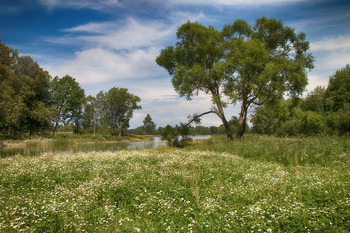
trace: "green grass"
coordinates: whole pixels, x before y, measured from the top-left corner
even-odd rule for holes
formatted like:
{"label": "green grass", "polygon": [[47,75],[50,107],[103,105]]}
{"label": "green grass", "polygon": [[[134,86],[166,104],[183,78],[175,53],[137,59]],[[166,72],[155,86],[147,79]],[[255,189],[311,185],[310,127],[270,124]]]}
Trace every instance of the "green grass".
{"label": "green grass", "polygon": [[208,151],[225,152],[238,155],[242,157],[262,161],[279,163],[285,166],[294,165],[319,165],[324,166],[331,165],[335,162],[341,162],[345,163],[349,161],[350,145],[350,137],[340,137],[322,136],[306,137],[282,138],[270,136],[251,135],[247,134],[242,140],[231,142],[226,140],[226,136],[222,135],[216,135],[207,140],[202,140],[200,144],[191,148]]}
{"label": "green grass", "polygon": [[80,142],[86,142],[93,141],[91,142],[110,141],[150,141],[154,138],[150,137],[146,137],[135,135],[130,135],[121,137],[117,136],[113,136],[108,134],[105,135],[99,134],[94,135],[90,134],[82,134],[62,133],[57,133],[56,135],[52,137],[55,140],[63,140],[65,139],[70,140],[74,140]]}
{"label": "green grass", "polygon": [[39,157],[28,157],[18,156],[0,159],[0,232],[152,232],[309,232],[349,232],[350,226],[350,140],[346,138],[282,138],[251,136],[247,136],[242,141],[231,143],[213,139],[185,149],[162,148],[158,149],[110,152],[66,154],[45,154]]}

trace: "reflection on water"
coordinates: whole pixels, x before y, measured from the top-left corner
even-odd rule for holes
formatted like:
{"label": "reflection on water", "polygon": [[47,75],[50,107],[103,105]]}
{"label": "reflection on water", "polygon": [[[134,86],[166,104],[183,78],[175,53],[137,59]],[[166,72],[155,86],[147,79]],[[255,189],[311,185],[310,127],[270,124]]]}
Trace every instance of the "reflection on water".
{"label": "reflection on water", "polygon": [[[142,142],[122,142],[112,143],[108,142],[86,143],[78,143],[74,144],[70,143],[47,143],[43,144],[39,143],[27,143],[25,146],[13,148],[0,148],[0,157],[5,157],[12,156],[18,154],[22,155],[31,156],[39,155],[46,152],[59,153],[73,153],[80,152],[103,151],[116,151],[125,149],[129,150],[132,149],[136,149],[155,148],[166,145],[165,141],[161,141],[160,137],[154,137],[154,141]],[[206,139],[211,136],[194,136],[193,139]]]}

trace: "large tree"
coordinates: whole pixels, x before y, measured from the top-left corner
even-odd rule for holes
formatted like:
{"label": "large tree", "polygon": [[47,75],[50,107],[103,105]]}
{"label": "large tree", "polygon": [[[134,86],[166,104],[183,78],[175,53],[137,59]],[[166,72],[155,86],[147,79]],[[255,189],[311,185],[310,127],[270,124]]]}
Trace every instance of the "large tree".
{"label": "large tree", "polygon": [[241,105],[237,135],[238,138],[242,137],[244,133],[249,108],[253,106],[260,106],[266,103],[277,99],[281,99],[286,93],[293,97],[299,96],[304,90],[307,84],[307,78],[306,69],[313,69],[313,58],[309,51],[309,42],[305,40],[305,33],[296,34],[293,29],[285,25],[279,20],[262,17],[256,20],[255,25],[250,25],[244,21],[240,20],[236,20],[232,25],[226,25],[222,31],[227,44],[224,58],[226,67],[224,72],[227,82],[225,92],[233,102],[239,101]]}
{"label": "large tree", "polygon": [[[156,60],[159,65],[165,68],[172,77],[172,82],[175,89],[181,96],[185,96],[190,100],[193,95],[201,91],[210,95],[215,106],[211,111],[195,115],[194,118],[210,113],[216,113],[222,121],[228,138],[232,140],[232,133],[224,114],[223,108],[229,103],[241,103],[237,135],[238,139],[244,134],[248,111],[251,106],[263,104],[282,97],[287,91],[291,96],[296,96],[302,93],[307,83],[306,68],[313,69],[313,57],[307,52],[309,48],[309,42],[305,40],[305,33],[296,34],[292,28],[286,26],[279,20],[262,17],[256,20],[255,25],[249,25],[246,21],[238,20],[219,31],[210,26],[206,27],[197,23],[188,22],[179,28],[177,34],[178,41],[175,46],[169,46],[161,51]],[[228,98],[230,102],[225,102],[224,97]]]}
{"label": "large tree", "polygon": [[90,95],[84,99],[83,106],[83,112],[82,119],[83,117],[82,126],[85,128],[83,129],[90,130],[92,127],[94,136],[96,133],[96,98]]}
{"label": "large tree", "polygon": [[17,80],[13,67],[18,62],[18,56],[17,51],[7,46],[0,41],[0,102],[0,128],[7,129],[9,135],[11,126],[15,124],[18,118],[19,118],[20,112],[23,106],[23,101],[16,93],[15,87]]}
{"label": "large tree", "polygon": [[39,127],[42,125],[48,125],[49,119],[49,90],[51,77],[48,72],[42,69],[30,56],[24,56],[19,58],[17,63],[15,66],[15,73],[19,81],[16,90],[17,94],[22,98],[23,102],[23,106],[21,110],[20,128],[21,130],[24,123],[28,125],[29,129],[30,135],[33,135],[34,127]]}
{"label": "large tree", "polygon": [[126,130],[129,126],[129,122],[133,115],[134,110],[141,109],[141,106],[137,104],[142,100],[138,97],[128,92],[128,89],[124,88],[112,88],[106,93],[100,92],[97,97],[99,102],[100,115],[102,124],[107,124],[108,127],[113,135],[117,135],[122,136],[125,134]]}
{"label": "large tree", "polygon": [[169,46],[162,50],[160,55],[156,59],[157,64],[165,68],[172,77],[172,84],[180,96],[184,96],[190,101],[193,95],[197,95],[200,91],[210,95],[212,100],[213,106],[211,110],[204,113],[194,115],[192,120],[209,113],[214,113],[220,118],[225,128],[228,139],[232,139],[232,133],[229,125],[224,113],[224,108],[226,104],[223,98],[223,91],[225,82],[225,78],[222,74],[223,64],[222,60],[224,55],[223,44],[223,40],[220,32],[211,26],[207,27],[197,23],[187,22],[180,27],[177,32],[177,37],[178,41],[175,46]]}
{"label": "large tree", "polygon": [[82,113],[82,105],[84,98],[84,89],[81,88],[79,84],[75,79],[68,75],[61,78],[56,76],[52,81],[50,90],[51,94],[52,106],[52,116],[55,126],[54,125],[53,135],[56,133],[59,122],[65,123],[72,122],[75,124],[75,132],[77,133],[79,129],[79,121],[81,117]]}

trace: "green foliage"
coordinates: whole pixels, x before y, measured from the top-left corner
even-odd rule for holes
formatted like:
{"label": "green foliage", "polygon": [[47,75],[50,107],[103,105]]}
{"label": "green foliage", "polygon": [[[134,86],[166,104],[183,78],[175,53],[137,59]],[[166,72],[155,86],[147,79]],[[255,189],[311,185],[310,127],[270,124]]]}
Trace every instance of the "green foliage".
{"label": "green foliage", "polygon": [[181,147],[181,148],[186,146],[193,140],[189,137],[190,133],[190,128],[186,125],[181,123],[180,125],[176,125],[175,127],[168,125],[166,127],[162,129],[160,133],[161,137],[161,139],[167,141],[168,145],[168,146],[173,147]]}
{"label": "green foliage", "polygon": [[117,135],[122,136],[126,134],[126,130],[129,126],[129,121],[133,115],[133,111],[142,108],[138,104],[141,100],[139,97],[128,92],[128,89],[124,88],[113,88],[106,92],[101,92],[97,94],[96,100],[98,119],[101,125],[106,127],[112,135]]}
{"label": "green foliage", "polygon": [[83,111],[82,116],[82,126],[86,132],[96,134],[96,98],[92,96],[89,96],[85,98],[83,102],[83,108],[82,106]]}
{"label": "green foliage", "polygon": [[66,123],[72,122],[75,124],[75,128],[74,132],[77,133],[79,132],[80,124],[79,122],[81,118],[82,114],[82,105],[85,96],[84,91],[72,76],[67,75],[61,78],[56,76],[52,81],[50,90],[51,96],[52,113],[51,117],[55,123],[55,127],[53,133],[55,134],[59,122]]}
{"label": "green foliage", "polygon": [[153,135],[155,132],[156,128],[156,124],[153,122],[151,117],[148,113],[143,122],[144,123],[143,127],[144,131],[144,134],[151,135]]}
{"label": "green foliage", "polygon": [[274,103],[264,105],[255,109],[255,113],[252,118],[251,121],[253,124],[253,132],[260,134],[263,134],[270,135],[274,134],[279,127],[281,127],[281,124],[287,120],[290,114],[290,109],[291,101],[290,101],[281,100]]}
{"label": "green foliage", "polygon": [[349,64],[344,67],[345,68],[339,70],[333,75],[330,78],[328,86],[326,90],[325,96],[326,110],[333,112],[335,112],[341,109],[343,109],[346,104],[350,103],[350,66]]}
{"label": "green foliage", "polygon": [[223,69],[222,61],[223,55],[222,39],[219,31],[210,26],[206,27],[200,24],[188,22],[178,28],[177,37],[178,41],[175,46],[169,46],[162,50],[156,60],[157,64],[166,69],[172,77],[172,83],[174,88],[180,95],[185,97],[189,100],[200,92],[204,92],[212,97],[212,102],[217,109],[216,113],[220,118],[227,129],[227,138],[233,139],[224,113],[223,108],[226,104],[223,100],[222,88],[224,84],[224,76],[220,75]]}
{"label": "green foliage", "polygon": [[50,75],[28,56],[18,57],[17,51],[8,47],[0,41],[0,87],[1,91],[0,96],[0,129],[7,131],[7,136],[19,137],[20,138],[23,131],[28,131],[31,136],[36,132],[38,132],[49,125],[49,91]]}
{"label": "green foliage", "polygon": [[49,120],[49,116],[50,112],[49,107],[49,102],[50,96],[49,89],[51,77],[48,72],[43,70],[36,62],[34,62],[32,58],[28,56],[19,57],[18,61],[14,68],[15,75],[19,78],[20,82],[20,88],[16,91],[18,95],[22,98],[24,104],[21,110],[22,112],[21,121],[28,121],[30,131],[30,135],[33,135],[34,127],[39,127],[43,124],[45,125]]}
{"label": "green foliage", "polygon": [[304,100],[304,101],[301,102],[301,106],[304,111],[310,111],[322,114],[324,113],[325,101],[325,88],[323,87],[317,86],[312,92],[308,93],[308,94]]}
{"label": "green foliage", "polygon": [[328,88],[321,87],[317,87],[303,99],[293,99],[285,100],[262,106],[255,109],[255,114],[252,118],[254,132],[262,134],[276,134],[281,136],[290,135],[308,135],[329,133],[330,134],[341,134],[339,135],[349,134],[350,130],[350,121],[349,117],[350,99],[346,96],[350,91],[348,84],[350,76],[349,74],[350,66],[348,65],[337,72],[331,77]]}
{"label": "green foliage", "polygon": [[339,110],[336,112],[329,112],[327,115],[327,125],[333,130],[335,134],[345,135],[349,135],[350,131],[350,103],[346,103],[344,106],[344,108]]}
{"label": "green foliage", "polygon": [[129,121],[133,115],[133,111],[142,107],[138,105],[140,98],[131,94],[124,88],[113,88],[105,93],[102,91],[95,97],[89,96],[85,98],[85,92],[74,78],[68,75],[61,78],[56,77],[51,80],[49,73],[41,68],[30,56],[18,57],[17,51],[3,44],[0,39],[0,132],[2,137],[22,138],[22,132],[31,136],[36,132],[41,134],[53,126],[53,134],[55,134],[60,125],[69,128],[73,124],[73,129],[74,133],[92,133],[96,134],[97,129],[100,133],[110,133],[121,136],[126,134],[126,130],[129,126]]}
{"label": "green foliage", "polygon": [[[268,19],[263,17],[256,20],[253,26],[242,20],[237,20],[231,25],[226,25],[220,32],[210,26],[206,27],[197,23],[187,22],[178,29],[177,36],[178,41],[175,46],[169,46],[161,51],[156,60],[159,65],[165,68],[172,77],[172,84],[180,96],[184,96],[189,100],[201,91],[211,96],[216,109],[216,113],[223,122],[228,138],[232,139],[232,132],[224,115],[223,108],[229,103],[235,103],[239,100],[242,104],[238,122],[237,137],[241,137],[245,131],[248,111],[251,106],[264,104],[281,98],[286,92],[295,97],[302,93],[307,83],[306,69],[313,69],[313,58],[309,52],[309,42],[305,40],[305,33],[296,34],[292,28],[285,26],[282,22],[275,19]],[[223,99],[224,94],[231,100],[226,103]]]}
{"label": "green foliage", "polygon": [[276,130],[276,134],[282,136],[286,136],[307,135],[311,135],[323,133],[326,131],[326,127],[325,120],[321,115],[315,112],[310,111],[304,112],[300,108],[296,108],[292,111],[294,111],[292,118],[289,119],[282,123],[280,127]]}

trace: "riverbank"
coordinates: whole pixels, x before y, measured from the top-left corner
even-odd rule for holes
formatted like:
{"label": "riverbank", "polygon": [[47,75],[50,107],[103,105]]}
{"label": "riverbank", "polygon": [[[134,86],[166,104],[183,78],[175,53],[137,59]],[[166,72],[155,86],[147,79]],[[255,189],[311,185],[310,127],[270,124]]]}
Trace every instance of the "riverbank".
{"label": "riverbank", "polygon": [[91,143],[97,143],[101,142],[105,143],[128,142],[148,142],[153,140],[153,137],[146,136],[130,135],[121,137],[117,136],[105,135],[93,135],[87,134],[77,135],[69,133],[59,133],[54,136],[49,135],[47,136],[37,136],[30,138],[19,140],[2,140],[0,146],[0,147],[5,148],[16,148],[23,147],[29,144],[39,144],[43,145],[54,142],[63,143],[79,144],[86,143],[86,144]]}

